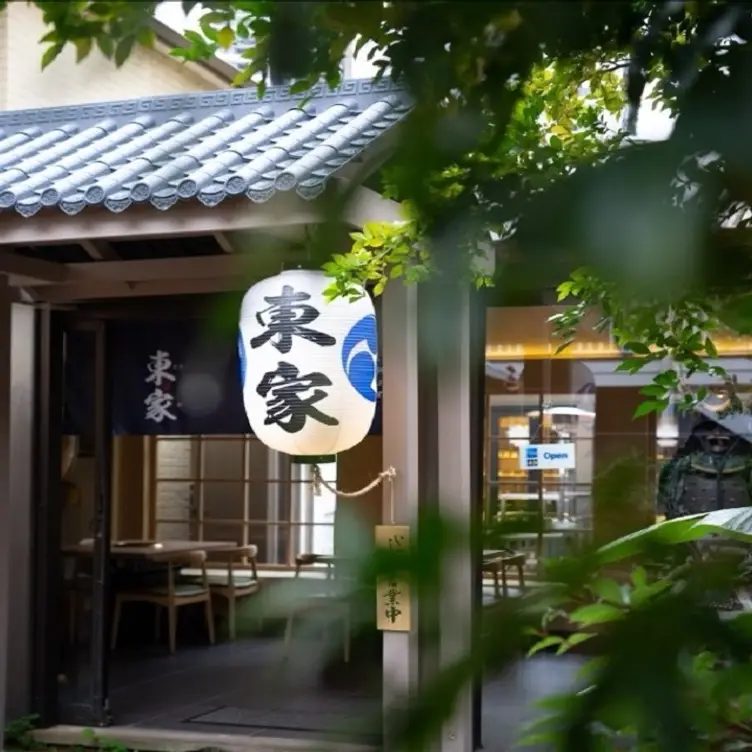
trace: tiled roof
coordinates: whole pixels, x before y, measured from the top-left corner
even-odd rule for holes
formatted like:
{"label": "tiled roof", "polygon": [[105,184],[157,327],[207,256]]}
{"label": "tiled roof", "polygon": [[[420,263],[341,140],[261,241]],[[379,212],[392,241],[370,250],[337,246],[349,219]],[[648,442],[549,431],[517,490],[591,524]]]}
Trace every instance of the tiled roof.
{"label": "tiled roof", "polygon": [[0,113],[0,211],[13,209],[28,218],[44,207],[56,207],[73,216],[89,206],[102,206],[119,213],[134,204],[147,202],[164,211],[180,200],[195,200],[212,207],[228,197],[244,195],[255,202],[265,202],[278,191],[294,191],[309,200],[321,193],[329,176],[355,157],[404,116],[410,107],[406,92],[389,81],[345,80],[335,91],[321,85],[302,108],[303,95],[291,95],[287,87],[271,87],[260,102],[254,89],[237,89],[76,106]]}

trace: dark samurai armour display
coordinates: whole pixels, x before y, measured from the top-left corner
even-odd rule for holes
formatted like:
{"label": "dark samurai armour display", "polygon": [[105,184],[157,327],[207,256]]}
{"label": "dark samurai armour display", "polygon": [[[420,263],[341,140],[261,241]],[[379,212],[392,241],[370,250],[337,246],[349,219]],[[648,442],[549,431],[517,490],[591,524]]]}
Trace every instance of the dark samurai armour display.
{"label": "dark samurai armour display", "polygon": [[[674,458],[665,465],[660,474],[658,493],[658,508],[670,519],[693,514],[752,505],[752,445],[714,421],[703,420],[696,424],[686,442]],[[692,554],[699,558],[723,555],[738,557],[740,561],[740,574],[745,582],[752,583],[752,546],[715,536],[709,539],[700,541],[691,545]],[[741,608],[738,596],[719,598],[714,594],[710,596],[714,606],[727,609]]]}

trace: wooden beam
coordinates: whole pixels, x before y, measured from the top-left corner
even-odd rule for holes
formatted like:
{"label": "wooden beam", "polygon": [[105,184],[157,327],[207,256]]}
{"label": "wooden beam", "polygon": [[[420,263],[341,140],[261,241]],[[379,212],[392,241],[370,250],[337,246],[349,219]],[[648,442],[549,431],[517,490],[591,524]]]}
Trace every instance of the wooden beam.
{"label": "wooden beam", "polygon": [[33,290],[40,301],[50,303],[70,303],[91,300],[110,300],[128,298],[169,296],[178,295],[214,294],[244,290],[249,284],[240,279],[225,278],[200,278],[185,280],[165,279],[148,282],[128,283],[112,281],[95,284],[83,283],[38,287]]}
{"label": "wooden beam", "polygon": [[23,256],[16,253],[5,251],[0,251],[0,274],[8,275],[12,286],[24,287],[30,284],[39,284],[59,283],[66,280],[69,275],[65,265],[50,261]]}
{"label": "wooden beam", "polygon": [[121,258],[108,242],[101,240],[90,240],[84,239],[79,243],[86,253],[93,259],[99,261],[114,261],[121,260]]}
{"label": "wooden beam", "polygon": [[388,222],[397,223],[406,221],[398,202],[385,198],[375,191],[361,186],[353,188],[346,179],[336,179],[344,190],[351,190],[351,196],[345,208],[343,220],[348,224],[354,227],[360,228],[367,222]]}
{"label": "wooden beam", "polygon": [[254,264],[253,254],[218,255],[163,259],[151,259],[75,264],[66,265],[67,275],[66,284],[92,284],[108,282],[124,282],[181,281],[194,279],[211,278],[238,279],[242,282],[251,276]]}
{"label": "wooden beam", "polygon": [[[91,262],[60,265],[52,265],[62,270],[56,280],[38,278],[34,279],[11,277],[11,286],[39,289],[52,287],[95,286],[112,283],[120,284],[131,284],[160,281],[179,282],[201,279],[221,279],[232,280],[241,286],[279,268],[281,263],[298,258],[291,252],[281,252],[276,249],[267,254],[263,249],[256,253],[228,254],[195,257]],[[2,273],[2,259],[0,255],[0,273]],[[37,262],[47,264],[52,262]]]}
{"label": "wooden beam", "polygon": [[224,252],[228,254],[233,254],[237,252],[227,234],[223,232],[218,232],[214,233],[214,237],[218,245]]}
{"label": "wooden beam", "polygon": [[322,212],[318,201],[306,201],[293,192],[275,194],[267,203],[255,204],[245,197],[231,198],[214,207],[205,207],[197,201],[180,202],[165,211],[159,211],[149,204],[133,206],[118,214],[103,208],[88,208],[74,216],[68,216],[56,208],[42,210],[32,218],[24,218],[10,210],[0,212],[0,246],[18,246],[80,243],[84,240],[115,240],[124,238],[175,237],[267,228],[272,227],[314,224],[320,221]]}

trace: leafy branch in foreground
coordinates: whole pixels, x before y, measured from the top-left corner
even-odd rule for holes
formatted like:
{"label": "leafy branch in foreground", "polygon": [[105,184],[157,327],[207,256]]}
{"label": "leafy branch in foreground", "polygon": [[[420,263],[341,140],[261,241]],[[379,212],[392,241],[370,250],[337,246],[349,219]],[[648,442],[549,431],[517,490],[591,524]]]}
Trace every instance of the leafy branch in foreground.
{"label": "leafy branch in foreground", "polygon": [[[709,589],[733,589],[740,581],[733,561],[687,563],[669,555],[679,546],[714,533],[748,543],[752,542],[752,510],[743,507],[676,519],[637,532],[606,545],[569,569],[552,567],[548,576],[559,586],[550,586],[545,593],[531,596],[531,601],[545,599],[545,612],[530,656],[545,650],[562,654],[592,641],[598,656],[587,661],[581,670],[576,690],[548,698],[541,703],[542,715],[526,727],[521,744],[551,744],[553,749],[583,752],[626,748],[640,752],[660,752],[664,750],[739,750],[752,748],[752,664],[748,661],[752,643],[752,613],[728,611],[724,616],[705,603]],[[562,634],[562,624],[569,624],[569,631]]]}
{"label": "leafy branch in foreground", "polygon": [[708,296],[683,295],[671,300],[642,298],[627,294],[614,282],[607,282],[588,268],[580,268],[558,287],[559,302],[576,301],[550,318],[555,334],[563,340],[557,351],[562,352],[575,340],[577,331],[594,313],[596,317],[595,330],[609,334],[617,346],[626,356],[617,367],[618,372],[636,373],[653,363],[662,367],[653,377],[652,382],[640,390],[647,398],[637,409],[636,416],[665,410],[673,399],[677,400],[681,409],[690,409],[702,404],[709,394],[708,387],[691,388],[688,381],[696,374],[703,374],[720,379],[726,392],[729,404],[726,410],[737,411],[744,407],[732,376],[714,360],[719,356],[713,337],[720,332],[729,332],[725,310],[717,300]]}

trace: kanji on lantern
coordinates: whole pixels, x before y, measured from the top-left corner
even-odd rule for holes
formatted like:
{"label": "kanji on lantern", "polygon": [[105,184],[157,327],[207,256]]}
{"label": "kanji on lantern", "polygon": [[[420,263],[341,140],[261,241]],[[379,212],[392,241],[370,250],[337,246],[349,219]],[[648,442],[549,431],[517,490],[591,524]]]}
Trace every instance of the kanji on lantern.
{"label": "kanji on lantern", "polygon": [[291,270],[257,283],[246,293],[241,307],[239,346],[245,410],[256,437],[272,449],[296,456],[334,455],[356,445],[367,435],[374,417],[378,392],[378,357],[377,324],[373,304],[367,293],[356,299],[348,298],[326,299],[324,292],[331,282],[321,271]]}

